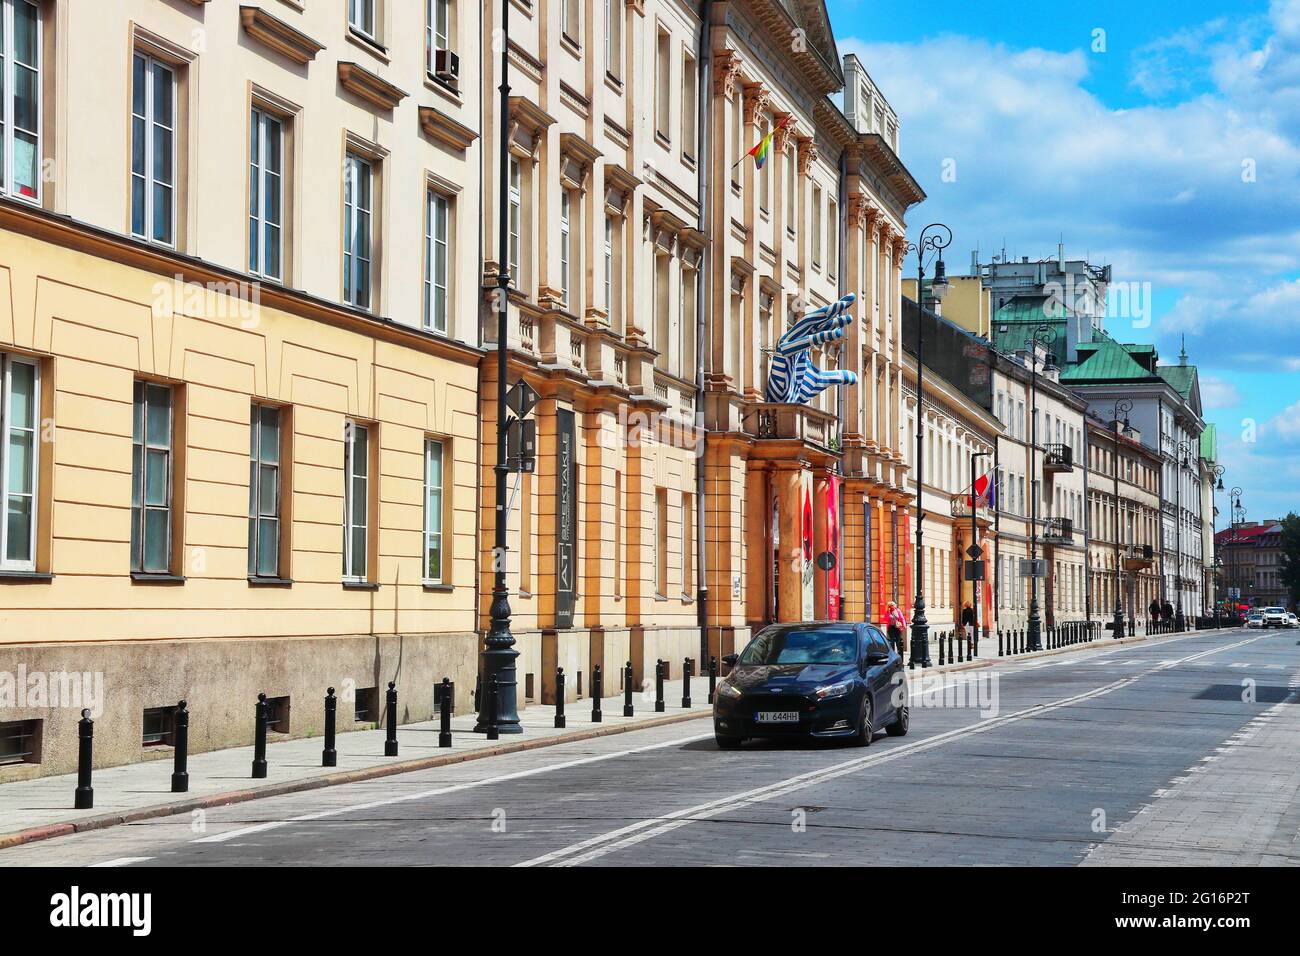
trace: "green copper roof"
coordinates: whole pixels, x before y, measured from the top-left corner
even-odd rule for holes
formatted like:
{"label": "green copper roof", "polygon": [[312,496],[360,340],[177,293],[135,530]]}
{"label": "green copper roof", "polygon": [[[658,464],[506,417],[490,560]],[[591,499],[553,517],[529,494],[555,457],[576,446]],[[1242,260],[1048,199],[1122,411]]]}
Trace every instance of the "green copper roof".
{"label": "green copper roof", "polygon": [[991,321],[993,344],[996,349],[1008,354],[1024,349],[1026,343],[1040,326],[1047,325],[1055,330],[1056,338],[1050,349],[1058,354],[1058,360],[1064,351],[1066,329],[1064,317],[1048,313],[1055,311],[1055,307],[1045,307],[1050,297],[1039,295],[1035,296],[1018,296],[995,311]]}
{"label": "green copper roof", "polygon": [[1190,399],[1192,388],[1196,378],[1197,368],[1192,365],[1170,365],[1168,366],[1158,366],[1158,374],[1186,399]]}
{"label": "green copper roof", "polygon": [[1200,442],[1200,458],[1210,462],[1217,462],[1217,431],[1215,423],[1207,422],[1201,435]]}
{"label": "green copper roof", "polygon": [[1155,381],[1155,377],[1132,358],[1126,346],[1110,341],[1092,343],[1098,347],[1083,361],[1064,370],[1061,375],[1061,381],[1078,382],[1131,381]]}

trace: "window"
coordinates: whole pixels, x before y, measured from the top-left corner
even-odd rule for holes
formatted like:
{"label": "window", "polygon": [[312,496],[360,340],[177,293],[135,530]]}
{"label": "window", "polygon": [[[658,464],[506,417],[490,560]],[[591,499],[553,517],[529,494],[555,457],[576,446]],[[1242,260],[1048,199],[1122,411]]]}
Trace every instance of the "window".
{"label": "window", "polygon": [[682,596],[689,599],[694,593],[693,542],[693,496],[683,492],[681,510],[682,540]]}
{"label": "window", "polygon": [[787,174],[786,193],[786,223],[787,231],[793,234],[796,227],[797,207],[797,166],[795,149],[791,147],[786,150],[786,170]]}
{"label": "window", "polygon": [[655,125],[656,135],[666,141],[670,139],[669,129],[670,117],[670,35],[667,30],[659,29],[657,33],[655,68],[656,103],[656,121]]}
{"label": "window", "polygon": [[682,155],[689,160],[693,160],[696,152],[697,100],[697,70],[695,57],[684,52],[682,67]]}
{"label": "window", "polygon": [[839,235],[837,205],[832,199],[828,204],[826,221],[827,227],[826,243],[827,253],[827,271],[829,276],[833,277],[837,274],[838,266],[838,243]]}
{"label": "window", "polygon": [[376,0],[348,0],[348,24],[350,28],[370,39],[376,39]]}
{"label": "window", "polygon": [[[773,163],[765,162],[763,168],[757,172],[759,183],[759,210],[765,213],[770,210],[771,170]],[[756,140],[761,141],[766,138],[770,129],[770,120],[762,119],[757,123]]]}
{"label": "window", "polygon": [[656,544],[655,565],[655,592],[658,597],[665,597],[667,592],[668,544],[668,520],[667,489],[656,489],[654,520],[654,539]]}
{"label": "window", "polygon": [[521,169],[518,159],[511,157],[509,165],[509,235],[508,250],[509,258],[508,269],[516,288],[522,287],[522,278],[520,274],[520,248],[522,191],[521,186]]}
{"label": "window", "polygon": [[821,232],[822,214],[822,191],[820,187],[815,185],[812,192],[812,262],[815,269],[821,265],[822,240]]}
{"label": "window", "polygon": [[578,0],[561,0],[561,23],[562,35],[575,44],[579,44],[581,39],[580,26],[580,18],[582,6]]}
{"label": "window", "polygon": [[171,517],[173,478],[172,442],[173,434],[173,389],[167,386],[138,380],[134,387],[131,554],[131,568],[134,573],[165,574],[171,570]]}
{"label": "window", "polygon": [[615,226],[614,217],[607,216],[605,222],[604,253],[604,274],[603,279],[605,303],[611,326],[615,328],[614,275],[614,238]]}
{"label": "window", "polygon": [[436,73],[436,52],[450,50],[450,0],[427,0],[426,25],[426,70],[431,74]]}
{"label": "window", "polygon": [[279,578],[281,474],[280,470],[281,422],[281,409],[253,403],[250,415],[250,475],[248,549],[248,577]]}
{"label": "window", "polygon": [[281,279],[283,203],[282,157],[283,129],[279,119],[255,107],[251,112],[250,129],[249,224],[249,272],[274,279]]}
{"label": "window", "polygon": [[425,506],[423,576],[426,582],[441,584],[444,580],[443,513],[444,451],[443,442],[431,439],[425,439]]}
{"label": "window", "polygon": [[448,326],[448,244],[450,200],[445,196],[430,189],[428,196],[428,210],[426,220],[425,253],[425,328],[444,333]]}
{"label": "window", "polygon": [[0,569],[35,571],[36,489],[38,470],[39,368],[34,362],[9,355],[0,355],[0,496],[4,518],[0,528]]}
{"label": "window", "polygon": [[570,272],[571,256],[570,233],[570,193],[566,190],[561,193],[560,228],[560,238],[561,302],[567,310],[570,300]]}
{"label": "window", "polygon": [[370,429],[366,426],[351,422],[345,424],[344,475],[345,480],[344,507],[343,577],[351,581],[364,581],[367,577],[369,489],[369,447]]}
{"label": "window", "polygon": [[371,302],[372,209],[373,168],[371,162],[349,152],[345,164],[344,203],[344,251],[343,268],[344,272],[343,295],[345,303],[368,310]]}
{"label": "window", "polygon": [[41,742],[43,721],[35,719],[0,722],[0,765],[41,762]]}
{"label": "window", "polygon": [[41,23],[38,4],[29,0],[3,0],[0,18],[0,89],[3,93],[3,102],[0,106],[0,133],[3,139],[3,153],[0,158],[3,168],[3,181],[0,186],[6,194],[36,201],[40,199],[40,139],[41,111],[40,80]]}
{"label": "window", "polygon": [[175,106],[176,76],[171,67],[144,54],[136,53],[133,58],[132,101],[131,231],[134,236],[170,246],[175,244]]}
{"label": "window", "polygon": [[616,79],[621,78],[622,52],[622,40],[623,0],[605,0],[604,5],[606,32],[604,52],[606,73]]}
{"label": "window", "polygon": [[626,505],[624,500],[623,485],[623,476],[621,471],[615,470],[614,477],[613,556],[614,560],[613,593],[616,599],[621,598],[622,594],[623,560],[623,523]]}
{"label": "window", "polygon": [[696,327],[696,286],[699,274],[694,269],[683,267],[679,289],[679,322],[678,367],[683,377],[693,377],[693,370],[695,363]]}
{"label": "window", "polygon": [[174,716],[177,708],[170,707],[147,708],[143,710],[142,725],[142,745],[147,747],[152,746],[171,746],[174,729]]}

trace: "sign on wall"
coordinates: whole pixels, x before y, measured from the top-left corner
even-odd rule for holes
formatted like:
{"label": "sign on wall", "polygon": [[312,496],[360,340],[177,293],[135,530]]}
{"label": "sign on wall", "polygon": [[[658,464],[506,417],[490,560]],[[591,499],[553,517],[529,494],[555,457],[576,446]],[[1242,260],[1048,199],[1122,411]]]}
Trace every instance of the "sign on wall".
{"label": "sign on wall", "polygon": [[556,513],[557,527],[556,550],[556,626],[562,628],[573,627],[576,592],[577,478],[575,415],[571,409],[558,408],[556,412],[557,437],[556,444]]}

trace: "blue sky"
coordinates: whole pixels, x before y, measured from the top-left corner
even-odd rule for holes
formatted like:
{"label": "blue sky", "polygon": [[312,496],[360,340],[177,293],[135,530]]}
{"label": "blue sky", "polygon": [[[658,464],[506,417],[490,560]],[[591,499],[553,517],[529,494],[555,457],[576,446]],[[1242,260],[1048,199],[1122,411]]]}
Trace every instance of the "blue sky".
{"label": "blue sky", "polygon": [[1226,483],[1242,486],[1249,519],[1272,518],[1300,508],[1300,0],[1048,3],[884,3],[877,0],[833,0],[828,4],[841,54],[855,52],[900,115],[900,154],[930,197],[908,215],[911,225],[942,219],[955,231],[949,271],[963,274],[977,245],[984,260],[1004,243],[1009,254],[1052,256],[1062,236],[1069,256],[1113,265],[1115,281],[1150,290],[1150,323],[1113,316],[1107,328],[1124,341],[1155,342],[1164,361],[1175,362],[1184,335],[1191,361],[1200,366],[1206,417],[1218,423]]}

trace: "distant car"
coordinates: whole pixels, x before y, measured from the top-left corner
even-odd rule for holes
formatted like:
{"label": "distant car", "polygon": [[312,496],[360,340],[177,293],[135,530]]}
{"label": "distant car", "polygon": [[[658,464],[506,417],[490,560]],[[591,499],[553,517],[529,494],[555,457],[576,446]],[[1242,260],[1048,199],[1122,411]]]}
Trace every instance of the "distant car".
{"label": "distant car", "polygon": [[1247,614],[1244,626],[1247,628],[1264,628],[1264,619],[1261,611],[1252,611]]}
{"label": "distant car", "polygon": [[903,662],[878,628],[870,624],[845,622],[811,622],[767,626],[754,636],[741,654],[723,658],[734,669],[716,687],[714,710],[715,736],[720,749],[737,749],[745,739],[803,736],[814,738],[850,738],[862,747],[870,744],[873,734],[881,728],[894,737],[908,732],[910,718]]}
{"label": "distant car", "polygon": [[1285,608],[1278,606],[1271,606],[1269,607],[1264,607],[1261,612],[1263,621],[1263,627],[1268,628],[1284,628],[1289,626],[1287,614]]}
{"label": "distant car", "polygon": [[1300,628],[1300,620],[1295,613],[1289,612],[1288,611],[1287,616],[1288,621],[1287,626],[1290,628]]}

